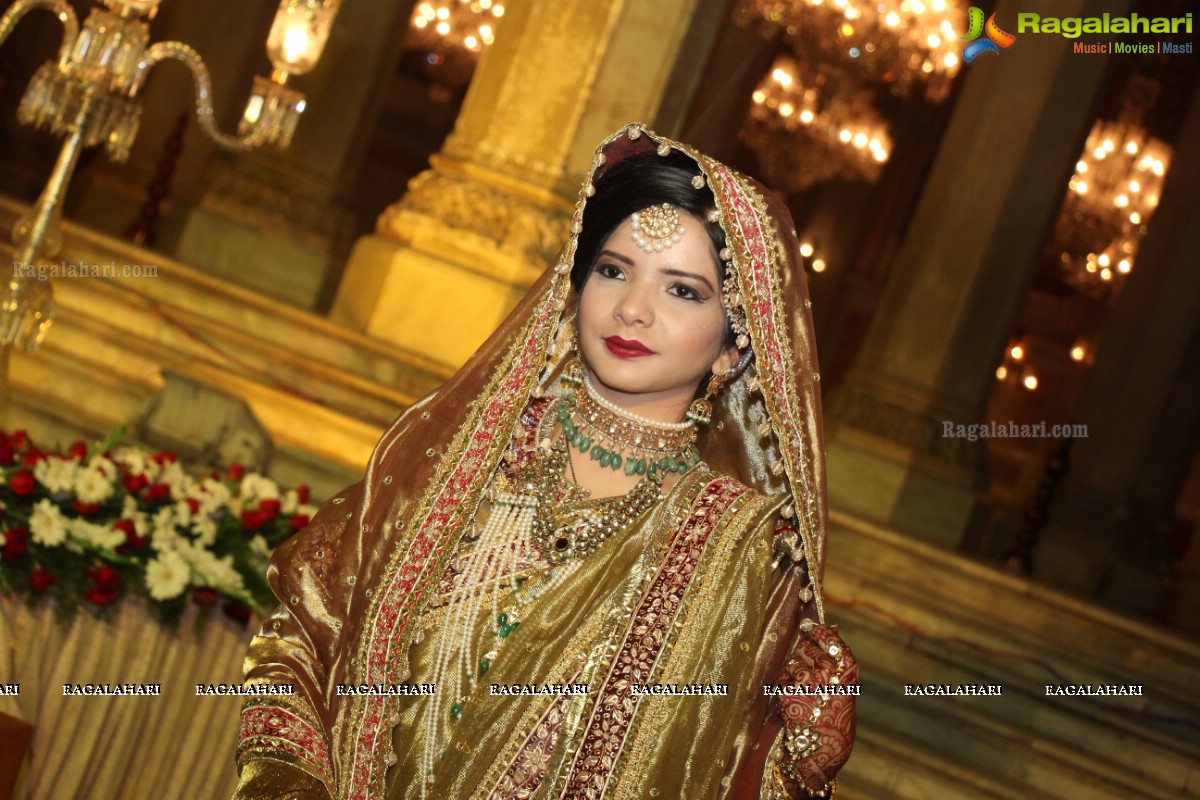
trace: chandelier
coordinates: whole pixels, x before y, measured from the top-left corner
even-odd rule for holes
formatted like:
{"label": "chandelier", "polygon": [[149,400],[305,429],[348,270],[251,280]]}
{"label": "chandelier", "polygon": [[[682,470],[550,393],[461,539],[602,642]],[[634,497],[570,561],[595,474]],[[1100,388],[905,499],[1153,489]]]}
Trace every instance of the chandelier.
{"label": "chandelier", "polygon": [[[173,41],[150,43],[149,22],[156,15],[160,0],[97,0],[81,27],[73,6],[66,0],[15,0],[0,17],[0,44],[4,43],[25,15],[34,10],[51,11],[62,25],[63,39],[56,58],[44,63],[29,82],[17,111],[20,123],[48,131],[64,140],[56,164],[36,204],[15,225],[11,236],[18,252],[13,275],[0,290],[0,351],[16,345],[34,350],[45,336],[54,316],[50,287],[16,272],[33,269],[40,258],[54,258],[63,239],[59,228],[62,202],[83,148],[103,147],[112,162],[126,161],[139,131],[143,108],[142,89],[149,73],[160,63],[176,59],[191,71],[195,89],[194,103],[199,127],[215,144],[230,151],[245,152],[266,144],[287,148],[306,105],[304,94],[287,85],[290,76],[307,74],[320,58],[341,0],[281,0],[265,46],[273,67],[270,77],[256,76],[236,135],[224,134],[215,123],[210,72],[197,52],[187,44]],[[0,371],[6,362],[0,353]]]}
{"label": "chandelier", "polygon": [[1128,100],[1118,121],[1099,120],[1093,125],[1068,186],[1066,200],[1056,222],[1052,247],[1064,271],[1065,280],[1087,296],[1100,300],[1113,298],[1132,269],[1140,241],[1159,201],[1163,181],[1169,165],[1173,148],[1152,136],[1139,124],[1147,105]]}
{"label": "chandelier", "polygon": [[966,14],[962,5],[956,0],[741,0],[735,15],[742,27],[758,25],[770,33],[780,28],[791,50],[805,60],[842,65],[863,82],[886,86],[897,96],[908,96],[921,93],[932,103],[944,100],[961,65],[959,31],[965,28]]}
{"label": "chandelier", "polygon": [[795,59],[784,54],[776,59],[771,69],[755,89],[748,122],[742,136],[759,158],[764,176],[773,187],[786,192],[797,192],[823,181],[835,178],[873,182],[877,179],[890,154],[891,143],[886,124],[873,108],[867,91],[840,83],[835,74],[823,73],[806,76]]}
{"label": "chandelier", "polygon": [[453,92],[469,83],[480,54],[485,47],[493,43],[497,24],[505,11],[503,3],[496,0],[423,0],[414,10],[404,44],[405,48],[423,53],[425,70],[435,82],[434,99],[447,101]]}

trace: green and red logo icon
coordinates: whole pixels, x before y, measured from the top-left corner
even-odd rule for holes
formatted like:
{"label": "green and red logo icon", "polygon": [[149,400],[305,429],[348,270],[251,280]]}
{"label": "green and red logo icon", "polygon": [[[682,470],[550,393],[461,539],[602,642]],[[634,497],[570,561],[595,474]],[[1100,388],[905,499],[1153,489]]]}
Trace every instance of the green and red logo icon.
{"label": "green and red logo icon", "polygon": [[[969,10],[969,30],[961,39],[969,42],[963,48],[963,58],[965,62],[969,63],[982,53],[990,52],[998,55],[1000,48],[1008,48],[1015,42],[1016,37],[1000,28],[995,21],[995,14],[991,14],[984,23],[985,16],[982,9],[972,6]],[[986,34],[986,39],[980,37]]]}

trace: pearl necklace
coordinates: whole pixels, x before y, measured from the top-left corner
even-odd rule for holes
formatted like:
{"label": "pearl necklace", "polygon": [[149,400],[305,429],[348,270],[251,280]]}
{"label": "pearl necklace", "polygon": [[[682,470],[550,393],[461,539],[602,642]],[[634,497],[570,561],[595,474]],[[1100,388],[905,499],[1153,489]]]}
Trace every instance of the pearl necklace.
{"label": "pearl necklace", "polygon": [[591,381],[591,376],[588,374],[583,377],[583,382],[588,395],[596,403],[611,413],[632,423],[660,431],[680,432],[695,428],[694,423],[689,420],[673,423],[654,420],[636,414],[625,409],[606,399],[597,392]]}

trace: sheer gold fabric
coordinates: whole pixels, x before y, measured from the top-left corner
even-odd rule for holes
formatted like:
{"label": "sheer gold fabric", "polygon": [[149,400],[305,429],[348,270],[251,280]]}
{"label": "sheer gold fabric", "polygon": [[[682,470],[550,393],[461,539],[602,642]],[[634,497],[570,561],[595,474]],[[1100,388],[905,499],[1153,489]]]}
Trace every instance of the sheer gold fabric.
{"label": "sheer gold fabric", "polygon": [[[643,697],[637,703],[589,684],[588,707],[571,706],[561,716],[562,731],[577,732],[600,707],[628,711],[631,716],[600,737],[613,749],[601,758],[572,757],[570,736],[559,735],[537,796],[563,796],[587,772],[591,796],[713,797],[757,795],[765,753],[780,727],[762,695],[761,684],[774,681],[802,616],[822,617],[820,586],[826,519],[818,376],[807,290],[787,209],[756,183],[680,144],[633,125],[605,141],[596,152],[595,173],[631,154],[673,148],[691,155],[715,195],[746,314],[753,359],[714,403],[713,421],[697,444],[710,469],[696,470],[672,490],[670,498],[593,554],[558,591],[539,600],[486,682],[567,682],[582,663],[602,676],[613,670],[614,653],[663,620],[632,597],[623,613],[606,614],[631,579],[668,581],[683,567],[693,571],[670,598],[679,608],[652,649],[653,681],[729,684],[729,697]],[[463,531],[475,521],[485,487],[517,429],[527,402],[555,385],[575,298],[567,279],[576,249],[574,234],[559,258],[476,355],[446,385],[408,410],[380,440],[364,479],[324,506],[308,528],[276,551],[268,576],[283,605],[252,643],[246,662],[247,680],[296,683],[296,699],[246,704],[239,756],[244,771],[237,797],[418,797],[423,700],[338,697],[337,684],[420,681],[435,640],[421,634],[421,624]],[[550,704],[544,697],[477,697],[468,703],[430,790],[434,797],[527,796],[503,780],[526,733]],[[668,562],[654,549],[656,537],[670,540],[685,528],[702,534],[701,545],[676,551]],[[772,569],[773,535],[782,515],[799,531],[778,569]],[[729,499],[727,512],[705,516],[713,497]],[[575,217],[580,221],[588,193],[585,186]]]}

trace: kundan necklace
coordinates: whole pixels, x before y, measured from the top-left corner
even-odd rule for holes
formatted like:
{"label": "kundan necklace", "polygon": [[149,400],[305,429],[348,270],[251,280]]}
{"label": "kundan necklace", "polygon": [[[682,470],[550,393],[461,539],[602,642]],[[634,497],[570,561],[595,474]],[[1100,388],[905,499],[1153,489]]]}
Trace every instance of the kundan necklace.
{"label": "kundan necklace", "polygon": [[596,391],[589,376],[583,376],[576,361],[564,371],[563,382],[569,389],[558,407],[557,416],[562,426],[564,439],[582,454],[588,454],[601,465],[616,470],[623,469],[626,475],[645,475],[653,466],[664,472],[685,472],[701,460],[695,447],[696,425],[690,420],[674,423],[656,421],[631,413],[608,401]]}

